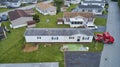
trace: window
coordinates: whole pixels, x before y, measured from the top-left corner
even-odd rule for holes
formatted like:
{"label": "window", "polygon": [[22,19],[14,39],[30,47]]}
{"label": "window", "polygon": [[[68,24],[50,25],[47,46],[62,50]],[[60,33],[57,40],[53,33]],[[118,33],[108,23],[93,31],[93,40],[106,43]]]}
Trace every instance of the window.
{"label": "window", "polygon": [[69,39],[74,39],[74,37],[69,37]]}
{"label": "window", "polygon": [[89,37],[83,37],[82,40],[89,40]]}
{"label": "window", "polygon": [[98,12],[99,12],[103,11],[99,9]]}
{"label": "window", "polygon": [[50,39],[54,40],[58,40],[58,37],[53,37]]}
{"label": "window", "polygon": [[82,11],[83,12],[85,12],[84,8]]}
{"label": "window", "polygon": [[41,39],[41,37],[37,37],[37,39]]}
{"label": "window", "polygon": [[79,24],[82,24],[84,22],[79,22]]}

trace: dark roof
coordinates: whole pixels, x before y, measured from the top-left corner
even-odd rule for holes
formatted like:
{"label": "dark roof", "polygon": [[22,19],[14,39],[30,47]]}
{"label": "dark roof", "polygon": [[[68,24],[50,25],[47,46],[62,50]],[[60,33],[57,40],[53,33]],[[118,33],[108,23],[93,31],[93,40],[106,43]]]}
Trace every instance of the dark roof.
{"label": "dark roof", "polygon": [[65,52],[65,64],[66,66],[64,67],[99,67],[100,62],[101,54],[100,52]]}
{"label": "dark roof", "polygon": [[93,32],[92,31],[87,29],[73,28],[27,28],[25,34],[25,36],[38,36],[36,35],[41,36],[66,36],[78,34],[81,34],[89,36],[93,36]]}
{"label": "dark roof", "polygon": [[79,10],[80,9],[85,9],[83,8],[88,9],[103,9],[102,6],[94,5],[78,5]]}
{"label": "dark roof", "polygon": [[107,3],[104,1],[83,1],[83,3]]}
{"label": "dark roof", "polygon": [[57,62],[47,62],[43,63],[18,63],[6,64],[0,64],[0,67],[59,67],[59,63]]}
{"label": "dark roof", "polygon": [[29,25],[31,25],[35,24],[35,21],[27,21],[28,26]]}
{"label": "dark roof", "polygon": [[12,21],[21,17],[30,17],[30,15],[29,15],[22,10],[14,10],[16,11],[12,11],[8,12],[9,17],[11,21]]}
{"label": "dark roof", "polygon": [[70,18],[78,16],[81,16],[87,18],[94,18],[95,16],[93,13],[89,12],[64,12],[64,17],[66,18]]}

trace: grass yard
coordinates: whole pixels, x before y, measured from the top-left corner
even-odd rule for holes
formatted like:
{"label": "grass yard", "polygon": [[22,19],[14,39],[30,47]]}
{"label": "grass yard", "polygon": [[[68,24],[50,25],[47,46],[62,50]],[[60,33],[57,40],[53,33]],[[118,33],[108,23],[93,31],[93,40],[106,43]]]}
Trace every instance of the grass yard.
{"label": "grass yard", "polygon": [[72,9],[76,8],[77,4],[71,4],[70,7],[68,7],[67,11],[70,12],[71,12]]}
{"label": "grass yard", "polygon": [[[62,18],[63,17],[63,13],[61,12],[56,15],[51,16],[49,15],[45,16],[36,11],[36,12],[40,17],[40,22],[36,24],[36,27],[39,28],[69,28],[70,26],[69,25],[61,24],[57,24],[57,20],[58,18]],[[47,22],[48,21],[50,22]]]}
{"label": "grass yard", "polygon": [[79,51],[79,50],[81,46],[81,44],[67,44],[63,45],[68,47],[68,51]]}
{"label": "grass yard", "polygon": [[[22,51],[22,48],[25,44],[24,34],[26,27],[19,28],[15,29],[11,29],[9,26],[10,22],[8,20],[7,22],[3,22],[2,26],[6,26],[10,29],[11,33],[7,33],[7,38],[3,40],[0,41],[0,63],[25,63],[34,62],[32,63],[37,62],[60,62],[60,67],[64,67],[64,53],[60,51],[60,47],[62,47],[62,45],[60,44],[55,44],[50,46],[44,47],[43,45],[45,44],[39,44],[39,49],[37,51],[29,52],[31,53],[26,53]],[[57,18],[61,18],[63,17],[63,13],[58,13],[58,15],[52,16],[44,16],[40,14],[37,12],[39,14],[40,18],[40,22],[36,24],[36,27],[39,28],[69,28],[69,25],[63,25],[65,24],[58,25],[57,22]],[[103,47],[103,44],[95,42],[89,44],[83,45],[88,47],[90,48],[89,51],[102,51]],[[99,25],[99,24],[103,24],[102,25],[106,23],[105,21],[106,20],[102,18],[102,21],[100,20],[101,18],[97,18],[95,23]],[[48,23],[46,19],[49,19],[49,21]],[[100,22],[102,23],[99,23]]]}
{"label": "grass yard", "polygon": [[0,63],[25,63],[34,62],[32,63],[37,62],[60,62],[60,67],[64,67],[64,57],[63,52],[60,52],[60,49],[61,45],[57,44],[59,45],[55,44],[54,46],[44,47],[43,44],[41,44],[39,45],[39,49],[36,51],[28,53],[24,53],[22,50],[22,46],[23,47],[25,43],[24,36],[25,27],[20,28],[16,29],[10,29],[9,24],[11,23],[7,22],[5,22],[1,25],[3,26],[3,25],[8,27],[11,31],[11,33],[7,33],[7,38],[3,40],[0,41]]}
{"label": "grass yard", "polygon": [[5,8],[0,8],[0,13],[3,12],[10,10],[11,10],[13,9]]}
{"label": "grass yard", "polygon": [[95,18],[95,22],[94,23],[99,26],[106,26],[107,19],[105,18]]}

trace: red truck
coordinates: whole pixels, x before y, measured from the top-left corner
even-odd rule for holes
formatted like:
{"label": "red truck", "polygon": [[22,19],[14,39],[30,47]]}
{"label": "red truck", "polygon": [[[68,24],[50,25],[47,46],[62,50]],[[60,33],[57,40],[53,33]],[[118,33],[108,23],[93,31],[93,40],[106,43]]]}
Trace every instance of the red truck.
{"label": "red truck", "polygon": [[95,38],[94,36],[95,41],[102,42],[103,43],[110,44],[114,43],[114,39],[113,36],[110,35],[109,32],[105,32],[102,34],[96,34]]}

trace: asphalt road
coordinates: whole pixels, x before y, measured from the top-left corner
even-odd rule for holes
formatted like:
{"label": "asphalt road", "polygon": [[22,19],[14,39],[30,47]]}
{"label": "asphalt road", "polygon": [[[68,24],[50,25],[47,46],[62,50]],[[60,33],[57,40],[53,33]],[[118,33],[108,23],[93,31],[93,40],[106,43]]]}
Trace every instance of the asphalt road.
{"label": "asphalt road", "polygon": [[109,11],[108,15],[107,26],[106,31],[107,31],[115,38],[115,42],[114,43],[110,45],[106,44],[104,44],[104,47],[101,58],[100,67],[120,67],[120,10],[118,6],[117,2],[109,2],[109,7],[108,11]]}
{"label": "asphalt road", "polygon": [[[30,9],[35,7],[35,4],[27,6],[23,7],[17,8],[16,9],[24,9],[22,10],[26,9]],[[0,15],[0,16],[4,14],[7,15],[8,15],[8,12],[10,11],[14,11],[15,9],[12,9],[14,10],[10,10],[5,12],[1,12]]]}

